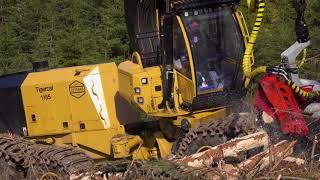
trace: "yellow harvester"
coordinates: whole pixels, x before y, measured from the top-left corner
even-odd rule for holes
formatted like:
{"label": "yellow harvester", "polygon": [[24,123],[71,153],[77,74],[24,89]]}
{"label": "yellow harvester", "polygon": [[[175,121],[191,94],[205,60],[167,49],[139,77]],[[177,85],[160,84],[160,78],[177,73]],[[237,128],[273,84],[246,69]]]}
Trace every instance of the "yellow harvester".
{"label": "yellow harvester", "polygon": [[[221,143],[243,132],[242,127],[234,128],[236,118],[226,123],[222,123],[224,118],[229,114],[233,105],[237,106],[246,93],[243,86],[248,84],[251,77],[243,73],[252,73],[250,68],[253,63],[252,48],[262,20],[264,8],[264,0],[248,2],[252,9],[258,8],[258,14],[251,40],[242,14],[238,9],[239,1],[235,0],[138,0],[125,0],[125,9],[129,35],[134,52],[130,60],[126,60],[118,65],[111,63],[45,70],[46,63],[34,63],[34,72],[27,72],[4,76],[0,78],[1,98],[1,129],[5,132],[9,131],[22,136],[39,144],[53,144],[63,147],[76,147],[84,151],[91,157],[97,159],[110,159],[129,158],[147,160],[153,159],[166,158],[171,154],[183,156],[198,152]],[[243,62],[244,53],[247,48],[246,54]],[[142,114],[146,118],[139,118]]]}

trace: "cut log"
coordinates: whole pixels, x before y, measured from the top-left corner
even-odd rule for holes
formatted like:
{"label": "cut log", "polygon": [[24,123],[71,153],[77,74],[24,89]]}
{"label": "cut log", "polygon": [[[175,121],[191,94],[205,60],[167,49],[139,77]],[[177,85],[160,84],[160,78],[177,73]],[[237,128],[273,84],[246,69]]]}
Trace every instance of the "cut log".
{"label": "cut log", "polygon": [[185,157],[181,159],[174,160],[174,162],[180,165],[184,165],[194,167],[200,168],[201,167],[206,167],[210,166],[214,163],[218,162],[227,157],[237,157],[240,152],[245,152],[252,149],[260,147],[267,147],[268,145],[268,136],[266,132],[262,131],[260,132],[248,135],[243,137],[237,138],[220,145],[211,148],[203,152],[198,153]]}
{"label": "cut log", "polygon": [[221,169],[223,174],[225,175],[225,179],[231,180],[235,180],[238,179],[238,178],[240,174],[240,172],[238,168],[230,164],[227,164],[223,165]]}
{"label": "cut log", "polygon": [[276,168],[280,164],[282,160],[289,156],[293,153],[293,146],[295,145],[296,141],[292,141],[290,142],[285,140],[280,142],[275,145],[270,147],[267,151],[262,152],[254,156],[239,164],[238,167],[246,171],[251,171],[256,168],[259,168],[255,171],[260,171],[271,164],[271,163],[275,163],[273,168]]}
{"label": "cut log", "polygon": [[299,158],[291,157],[287,157],[283,159],[275,169],[276,170],[280,170],[286,168],[286,169],[290,169],[291,171],[304,170],[305,166],[306,165],[305,160]]}

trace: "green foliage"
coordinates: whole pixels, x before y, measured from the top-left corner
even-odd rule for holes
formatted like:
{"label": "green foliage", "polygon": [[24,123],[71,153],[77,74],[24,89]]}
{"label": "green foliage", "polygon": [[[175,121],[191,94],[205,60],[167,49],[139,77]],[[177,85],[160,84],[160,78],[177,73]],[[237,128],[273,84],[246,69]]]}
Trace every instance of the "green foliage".
{"label": "green foliage", "polygon": [[96,0],[92,1],[84,0],[34,0],[30,1],[12,0],[0,0],[0,74],[18,71],[25,69],[30,68],[31,62],[43,60],[48,60],[51,67],[61,67],[105,62],[110,61],[118,61],[124,58],[129,49],[126,28],[124,21],[122,0]]}
{"label": "green foliage", "polygon": [[[31,0],[27,1],[17,0],[0,0],[0,74],[15,72],[31,68],[31,62],[43,60],[48,60],[52,68],[114,61],[119,62],[123,60],[129,51],[129,44],[123,12],[123,0]],[[296,16],[291,4],[291,0],[267,0],[266,15],[255,49],[256,65],[274,65],[280,63],[280,54],[295,41],[294,22]],[[308,57],[315,56],[320,45],[320,4],[318,0],[308,0],[308,5],[306,16],[309,25],[312,42]],[[316,66],[307,64],[300,72],[308,77],[320,74],[317,71]],[[243,1],[241,9],[249,23],[249,30],[251,29],[255,14],[248,11],[244,6],[246,1]]]}
{"label": "green foliage", "polygon": [[[296,13],[292,5],[292,0],[281,0],[277,1],[273,0],[266,0],[266,11],[263,24],[258,37],[254,52],[255,58],[256,66],[261,65],[265,65],[269,66],[276,65],[280,63],[280,54],[296,41],[295,29],[295,25]],[[306,11],[305,18],[309,27],[310,35],[312,44],[308,50],[308,59],[319,54],[320,44],[320,2],[317,0],[307,0],[308,7]],[[320,75],[312,62],[308,62],[304,67],[300,69],[300,73],[303,77],[312,78],[319,78],[320,80]],[[253,24],[255,18],[254,13],[248,11],[245,5],[245,0],[241,8],[248,22],[249,26],[249,32],[252,28]]]}

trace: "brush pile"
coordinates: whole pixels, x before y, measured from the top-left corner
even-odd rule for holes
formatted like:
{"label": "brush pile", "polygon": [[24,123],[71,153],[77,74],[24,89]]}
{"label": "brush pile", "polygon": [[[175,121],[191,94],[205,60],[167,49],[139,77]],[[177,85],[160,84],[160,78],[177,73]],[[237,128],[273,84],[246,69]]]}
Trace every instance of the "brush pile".
{"label": "brush pile", "polygon": [[299,180],[310,179],[320,179],[320,163],[319,159],[315,153],[317,145],[317,141],[315,138],[313,146],[309,149],[302,150],[300,146],[298,151],[296,147],[299,142],[286,140],[281,141],[275,144],[269,144],[269,138],[265,131],[261,131],[256,133],[234,139],[225,143],[209,149],[205,151],[181,158],[177,158],[173,157],[165,161],[152,161],[148,162],[132,161],[106,162],[99,164],[96,172],[85,177],[72,177],[71,179],[127,179],[212,179],[216,180],[229,179],[233,180],[240,179],[295,179]]}

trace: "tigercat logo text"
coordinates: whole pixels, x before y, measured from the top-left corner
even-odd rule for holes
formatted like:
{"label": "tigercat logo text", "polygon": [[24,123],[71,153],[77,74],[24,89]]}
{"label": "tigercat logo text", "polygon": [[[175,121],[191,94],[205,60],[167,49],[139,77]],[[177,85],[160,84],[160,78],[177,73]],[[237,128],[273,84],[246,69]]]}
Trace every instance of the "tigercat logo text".
{"label": "tigercat logo text", "polygon": [[76,81],[72,82],[69,86],[69,89],[70,95],[76,98],[80,98],[85,95],[85,88],[84,84],[78,81]]}
{"label": "tigercat logo text", "polygon": [[39,93],[41,93],[53,91],[53,86],[49,86],[47,87],[36,87],[36,91]]}

